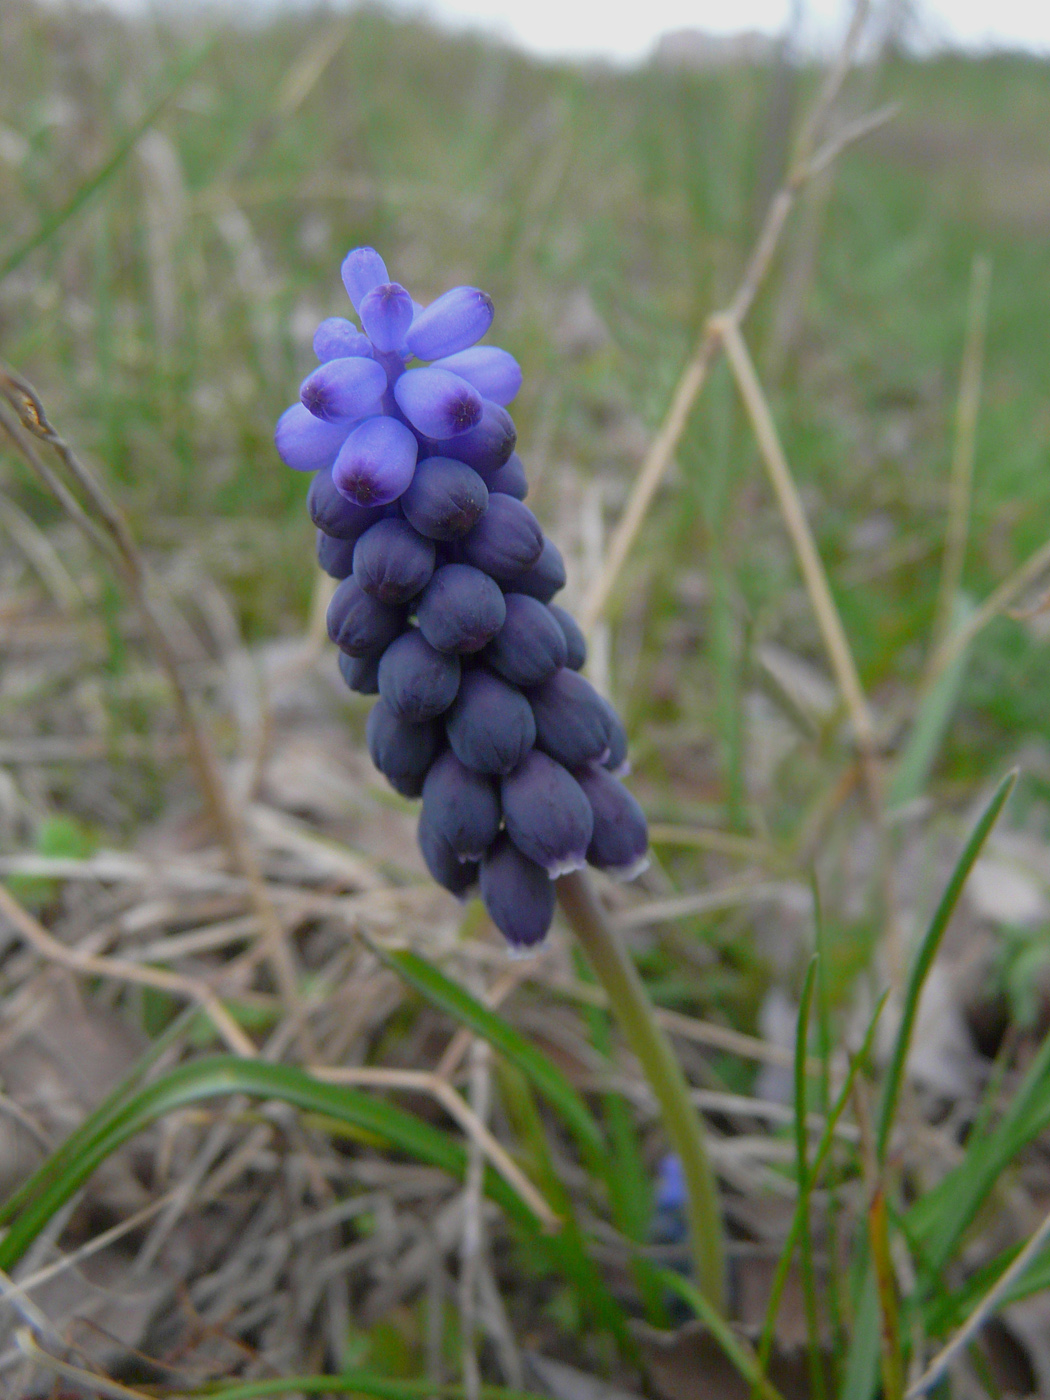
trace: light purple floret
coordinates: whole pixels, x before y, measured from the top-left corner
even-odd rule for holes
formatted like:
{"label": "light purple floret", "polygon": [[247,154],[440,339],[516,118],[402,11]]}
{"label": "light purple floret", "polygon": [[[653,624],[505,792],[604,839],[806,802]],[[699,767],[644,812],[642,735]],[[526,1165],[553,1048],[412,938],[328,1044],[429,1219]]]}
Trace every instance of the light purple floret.
{"label": "light purple floret", "polygon": [[406,348],[421,360],[434,360],[454,354],[475,344],[488,330],[493,320],[494,310],[492,301],[488,294],[476,288],[461,286],[449,290],[439,297],[415,318],[406,337]]}
{"label": "light purple floret", "polygon": [[362,299],[359,309],[364,328],[376,349],[381,352],[399,351],[404,343],[406,333],[412,322],[413,308],[411,297],[404,287],[396,283],[383,283],[372,288]]}
{"label": "light purple floret", "polygon": [[353,422],[328,423],[316,417],[301,403],[295,403],[283,412],[277,423],[274,438],[278,453],[286,465],[297,471],[314,472],[331,466],[353,427]]}
{"label": "light purple floret", "polygon": [[367,419],[348,437],[333,464],[332,479],[338,491],[356,504],[368,506],[381,505],[397,499],[411,482],[416,463],[417,445],[414,435],[405,425],[390,417],[376,416]]}
{"label": "light purple floret", "polygon": [[478,423],[482,415],[482,401],[476,390],[460,377],[445,370],[430,368],[414,368],[406,371],[397,379],[393,391],[396,402],[409,421],[421,434],[437,440],[454,438],[467,432]]}
{"label": "light purple floret", "polygon": [[380,412],[380,398],[387,386],[386,373],[375,360],[358,356],[346,356],[328,361],[312,372],[303,382],[300,392],[301,403],[316,417],[331,423],[349,419],[358,420]]}
{"label": "light purple floret", "polygon": [[359,356],[370,359],[373,353],[370,341],[346,318],[332,316],[321,322],[313,337],[313,350],[318,359],[323,362],[347,356]]}
{"label": "light purple floret", "polygon": [[458,375],[472,385],[482,397],[502,406],[509,404],[516,396],[522,384],[522,370],[515,358],[508,352],[496,346],[475,346],[435,361],[431,368],[443,368]]}
{"label": "light purple floret", "polygon": [[361,303],[366,294],[378,285],[390,282],[385,263],[375,249],[365,246],[353,249],[348,253],[341,266],[341,274],[344,285],[354,307],[360,312]]}

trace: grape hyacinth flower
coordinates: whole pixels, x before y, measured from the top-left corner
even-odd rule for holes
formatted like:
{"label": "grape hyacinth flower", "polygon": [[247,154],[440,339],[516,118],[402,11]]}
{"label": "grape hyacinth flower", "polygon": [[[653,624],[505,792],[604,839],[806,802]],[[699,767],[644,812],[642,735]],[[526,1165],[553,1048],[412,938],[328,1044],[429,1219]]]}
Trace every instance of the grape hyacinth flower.
{"label": "grape hyacinth flower", "polygon": [[326,619],[344,681],[356,693],[378,697],[367,721],[367,744],[374,764],[400,795],[422,798],[418,845],[433,879],[460,898],[477,890],[513,952],[529,952],[544,940],[554,915],[555,879],[588,863],[619,878],[632,878],[645,865],[648,837],[642,809],[618,778],[627,771],[626,733],[613,707],[579,674],[587,659],[584,637],[571,615],[550,601],[567,581],[562,557],[525,504],[528,485],[508,407],[521,387],[521,368],[507,350],[478,343],[493,323],[493,300],[476,287],[455,287],[421,308],[372,248],[353,248],[341,265],[342,280],[362,326],[338,315],[322,320],[312,341],[319,365],[302,383],[299,400],[281,415],[274,437],[278,453],[293,470],[315,473],[307,496],[322,568],[339,580]]}

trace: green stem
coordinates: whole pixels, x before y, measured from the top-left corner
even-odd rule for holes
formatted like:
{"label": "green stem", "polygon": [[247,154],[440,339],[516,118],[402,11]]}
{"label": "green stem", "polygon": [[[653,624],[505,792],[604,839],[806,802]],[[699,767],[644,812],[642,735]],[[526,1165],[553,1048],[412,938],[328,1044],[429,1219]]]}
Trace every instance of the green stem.
{"label": "green stem", "polygon": [[653,1007],[627,950],[611,927],[584,873],[577,871],[557,881],[560,905],[605,991],[613,1011],[657,1099],[668,1141],[681,1160],[687,1193],[687,1214],[698,1287],[721,1316],[726,1314],[723,1230],[715,1177],[710,1163],[702,1120],[691,1101],[687,1081],[667,1039],[656,1020]]}

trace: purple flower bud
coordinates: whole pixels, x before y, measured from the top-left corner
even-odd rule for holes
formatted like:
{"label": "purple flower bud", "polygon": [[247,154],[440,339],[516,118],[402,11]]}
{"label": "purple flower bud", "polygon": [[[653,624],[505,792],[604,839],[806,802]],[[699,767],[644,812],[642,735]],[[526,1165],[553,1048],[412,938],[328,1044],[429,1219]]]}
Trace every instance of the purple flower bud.
{"label": "purple flower bud", "polygon": [[281,414],[276,427],[274,440],[277,452],[286,465],[297,471],[314,472],[331,466],[354,425],[350,422],[328,423],[316,417],[300,402],[292,405]]}
{"label": "purple flower bud", "polygon": [[458,898],[465,899],[477,883],[479,871],[477,862],[460,860],[444,838],[437,832],[429,821],[425,809],[419,820],[417,832],[419,848],[430,873],[436,882]]}
{"label": "purple flower bud", "polygon": [[379,411],[379,400],[386,387],[386,376],[381,366],[374,360],[355,355],[331,360],[323,364],[303,381],[300,392],[301,402],[316,417],[328,422],[360,419]]}
{"label": "purple flower bud", "polygon": [[398,406],[412,425],[427,437],[439,440],[454,439],[474,427],[482,417],[482,400],[475,390],[462,378],[445,370],[430,368],[408,369],[399,377],[392,389]]}
{"label": "purple flower bud", "polygon": [[432,457],[419,461],[412,481],[401,499],[401,507],[406,517],[416,530],[433,539],[448,541],[467,533],[485,512],[489,502],[489,493],[480,476],[471,468],[460,462],[441,457]]}
{"label": "purple flower bud", "polygon": [[524,467],[520,457],[513,452],[504,465],[488,475],[487,482],[489,492],[508,495],[523,501],[528,493],[528,484]]}
{"label": "purple flower bud", "polygon": [[411,298],[405,288],[396,283],[383,283],[372,288],[362,299],[359,310],[365,331],[377,350],[384,352],[398,351],[404,343],[405,335],[412,321],[413,311]]}
{"label": "purple flower bud", "polygon": [[528,507],[506,494],[492,494],[489,499],[489,508],[462,541],[462,555],[466,561],[503,583],[509,583],[537,562],[543,550],[544,537],[540,525]]}
{"label": "purple flower bud", "polygon": [[513,580],[512,591],[532,596],[544,603],[549,603],[555,594],[566,585],[566,573],[564,563],[560,552],[550,539],[545,537],[542,552],[536,563]]}
{"label": "purple flower bud", "polygon": [[462,676],[459,693],[446,719],[446,730],[450,744],[458,759],[467,767],[477,772],[498,775],[509,773],[518,765],[533,746],[536,731],[534,718],[528,702],[519,691],[487,670],[479,669],[465,672]]}
{"label": "purple flower bud", "polygon": [[467,565],[452,563],[438,568],[418,601],[417,612],[420,630],[429,642],[439,650],[466,654],[480,650],[502,627],[507,613],[504,598],[498,585],[484,573]]}
{"label": "purple flower bud", "polygon": [[484,650],[483,659],[513,685],[528,687],[539,685],[566,664],[566,647],[564,634],[549,610],[537,600],[526,595],[509,593],[505,596],[506,618],[502,628]]}
{"label": "purple flower bud", "polygon": [[436,759],[423,785],[423,813],[430,827],[440,834],[460,859],[479,860],[495,839],[499,831],[501,811],[497,788],[493,779],[468,768],[449,750]]}
{"label": "purple flower bud", "polygon": [[460,286],[447,291],[416,316],[406,338],[406,345],[411,354],[423,360],[433,360],[454,354],[475,344],[488,330],[493,320],[494,310],[491,298],[484,292],[472,287]]}
{"label": "purple flower bud", "polygon": [[514,951],[524,954],[543,942],[552,923],[555,906],[555,886],[543,869],[520,852],[506,835],[502,833],[481,863],[481,892],[487,911]]}
{"label": "purple flower bud", "polygon": [[622,778],[630,772],[630,763],[628,759],[628,741],[625,728],[614,706],[605,697],[598,695],[607,717],[609,733],[609,752],[601,762],[601,766],[617,778]]}
{"label": "purple flower bud", "polygon": [[507,351],[493,346],[475,346],[435,361],[432,367],[446,369],[458,375],[472,385],[483,398],[505,406],[512,401],[521,387],[522,373],[519,363]]}
{"label": "purple flower bud", "polygon": [[402,606],[420,593],[433,575],[435,564],[435,548],[433,542],[422,537],[404,520],[390,518],[377,522],[357,540],[353,556],[353,574],[363,591],[391,606]]}
{"label": "purple flower bud", "polygon": [[565,767],[575,771],[590,763],[602,762],[609,748],[609,723],[602,699],[588,682],[576,672],[563,668],[528,694],[536,722],[537,746]]}
{"label": "purple flower bud", "polygon": [[413,798],[420,795],[426,774],[442,746],[440,726],[435,723],[412,724],[397,717],[381,698],[370,712],[366,727],[366,742],[374,765],[387,779],[391,786],[403,796]]}
{"label": "purple flower bud", "polygon": [[685,1210],[687,1203],[687,1196],[684,1173],[681,1160],[677,1154],[670,1153],[663,1156],[658,1163],[654,1204],[658,1210],[679,1212]]}
{"label": "purple flower bud", "polygon": [[479,472],[486,480],[508,461],[515,448],[517,435],[513,420],[503,407],[483,399],[481,417],[470,430],[438,442],[435,448],[436,454],[461,460]]}
{"label": "purple flower bud", "polygon": [[358,505],[371,506],[385,504],[399,497],[411,482],[416,463],[417,445],[414,436],[406,426],[387,416],[377,416],[366,419],[350,434],[334,461],[332,475],[334,484],[341,493]]}
{"label": "purple flower bud", "polygon": [[554,604],[548,604],[549,612],[556,620],[564,635],[567,648],[567,658],[564,664],[574,671],[581,670],[586,661],[587,651],[586,641],[583,633],[576,621],[568,611]]}
{"label": "purple flower bud", "polygon": [[379,664],[378,675],[379,693],[394,714],[407,721],[418,723],[434,718],[448,709],[456,697],[460,682],[460,663],[458,657],[436,651],[416,629],[409,629],[388,646]]}
{"label": "purple flower bud", "polygon": [[317,471],[311,482],[307,497],[308,512],[315,525],[328,536],[353,542],[373,525],[397,509],[396,505],[373,507],[359,506],[350,501],[335,488],[330,468]]}
{"label": "purple flower bud", "polygon": [[339,672],[349,689],[361,695],[378,695],[378,666],[380,657],[374,654],[360,657],[352,657],[341,651],[338,657]]}
{"label": "purple flower bud", "polygon": [[347,578],[353,570],[354,542],[332,537],[319,530],[317,534],[317,558],[320,568],[331,577],[340,580]]}
{"label": "purple flower bud", "polygon": [[362,656],[383,651],[401,632],[404,620],[403,612],[380,603],[362,591],[354,578],[350,576],[337,587],[329,605],[326,619],[329,638],[343,651],[352,656]]}
{"label": "purple flower bud", "polygon": [[371,247],[364,246],[351,250],[346,256],[341,267],[342,280],[352,303],[359,313],[363,298],[376,286],[390,282],[385,263],[378,253]]}
{"label": "purple flower bud", "polygon": [[592,768],[577,774],[577,780],[592,809],[594,821],[592,836],[587,852],[587,860],[596,867],[621,880],[631,880],[648,866],[648,833],[645,817],[637,801],[624,785],[602,768]]}
{"label": "purple flower bud", "polygon": [[313,339],[314,353],[320,361],[325,362],[344,357],[353,356],[371,358],[373,353],[371,343],[348,319],[340,317],[329,317],[320,323]]}
{"label": "purple flower bud", "polygon": [[593,831],[593,818],[589,804],[579,784],[568,771],[545,754],[533,749],[516,769],[501,780],[500,793],[507,832],[516,847],[554,878],[584,866]]}

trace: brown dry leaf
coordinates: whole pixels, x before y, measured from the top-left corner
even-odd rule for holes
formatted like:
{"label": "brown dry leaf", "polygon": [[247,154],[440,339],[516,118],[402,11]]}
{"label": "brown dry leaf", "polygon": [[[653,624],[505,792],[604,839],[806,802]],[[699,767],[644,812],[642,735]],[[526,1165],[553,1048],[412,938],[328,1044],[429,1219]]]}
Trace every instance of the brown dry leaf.
{"label": "brown dry leaf", "polygon": [[[663,1400],[738,1400],[750,1400],[751,1389],[700,1322],[691,1322],[674,1332],[664,1332],[639,1324],[635,1331],[654,1392]],[[812,1400],[808,1358],[804,1350],[775,1347],[768,1378],[786,1400]]]}

